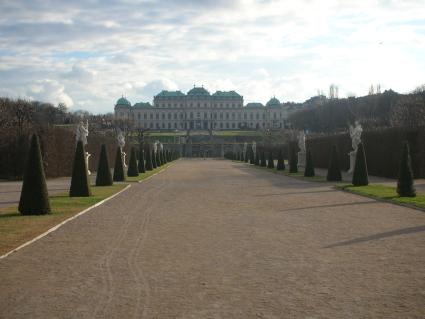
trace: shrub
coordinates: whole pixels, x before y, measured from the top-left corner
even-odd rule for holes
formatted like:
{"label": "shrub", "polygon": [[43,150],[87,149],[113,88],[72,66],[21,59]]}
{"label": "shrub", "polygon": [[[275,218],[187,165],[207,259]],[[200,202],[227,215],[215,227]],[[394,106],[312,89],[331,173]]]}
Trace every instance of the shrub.
{"label": "shrub", "polygon": [[109,186],[113,184],[112,178],[109,166],[105,144],[101,144],[101,148],[96,179],[96,186]]}
{"label": "shrub", "polygon": [[144,152],[143,148],[140,148],[139,153],[138,169],[139,173],[145,173],[146,171],[145,165]]}
{"label": "shrub", "polygon": [[285,170],[285,166],[284,161],[282,149],[279,149],[278,154],[278,159],[276,169],[279,170]]}
{"label": "shrub", "polygon": [[148,146],[146,153],[146,166],[145,164],[146,171],[150,171],[154,169],[153,168],[152,153],[149,148]]}
{"label": "shrub", "polygon": [[274,167],[273,151],[272,153],[271,149],[269,152],[268,161],[267,167],[271,169],[275,168]]}
{"label": "shrub", "polygon": [[116,152],[114,168],[113,177],[113,181],[125,181],[124,166],[122,155],[122,151],[120,147],[117,147],[117,151]]}
{"label": "shrub", "polygon": [[23,215],[36,215],[47,214],[51,212],[47,188],[44,171],[42,155],[41,154],[39,141],[37,135],[33,134],[29,151],[27,158],[23,177],[23,181],[18,210]]}
{"label": "shrub", "polygon": [[314,164],[313,161],[312,157],[311,150],[308,150],[306,156],[306,165],[304,173],[305,178],[306,177],[311,177],[315,176]]}
{"label": "shrub", "polygon": [[260,164],[261,167],[265,167],[267,166],[265,154],[265,151],[261,151]]}
{"label": "shrub", "polygon": [[91,195],[90,185],[88,177],[88,173],[86,165],[85,157],[85,153],[82,141],[78,141],[77,143],[74,160],[73,167],[69,197],[87,197]]}
{"label": "shrub", "polygon": [[397,193],[402,197],[416,197],[416,192],[414,186],[413,172],[412,171],[410,153],[409,145],[407,141],[404,141],[403,144],[401,157],[400,162],[399,173],[397,185]]}
{"label": "shrub", "polygon": [[368,174],[366,160],[363,144],[362,142],[358,144],[358,149],[356,155],[355,165],[352,180],[352,184],[355,186],[364,186],[368,185]]}
{"label": "shrub", "polygon": [[298,167],[297,154],[295,150],[295,148],[291,148],[290,158],[289,163],[289,172],[292,173],[297,173],[298,171]]}
{"label": "shrub", "polygon": [[336,145],[333,145],[331,151],[327,174],[327,181],[341,181],[342,179],[340,167],[339,165],[338,154],[337,150]]}
{"label": "shrub", "polygon": [[136,156],[136,152],[134,147],[131,147],[131,152],[129,164],[127,174],[127,176],[132,177],[138,176],[139,175],[137,161]]}

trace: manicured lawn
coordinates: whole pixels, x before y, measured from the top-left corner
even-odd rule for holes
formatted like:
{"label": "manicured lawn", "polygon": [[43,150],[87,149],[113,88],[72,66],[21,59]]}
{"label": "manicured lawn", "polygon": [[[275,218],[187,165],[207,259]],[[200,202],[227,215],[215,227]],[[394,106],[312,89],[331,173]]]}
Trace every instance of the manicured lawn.
{"label": "manicured lawn", "polygon": [[39,235],[68,218],[78,213],[104,199],[118,192],[129,184],[116,184],[112,186],[100,187],[91,186],[93,196],[89,197],[69,197],[68,193],[64,193],[50,196],[50,202],[52,210],[52,214],[46,215],[23,216],[17,211],[17,207],[12,207],[0,209],[0,255],[2,255]]}
{"label": "manicured lawn", "polygon": [[361,186],[345,185],[338,186],[338,188],[352,192],[357,194],[366,196],[378,199],[384,200],[398,204],[405,204],[425,209],[425,194],[419,192],[416,197],[399,197],[396,191],[395,187],[374,184],[374,185]]}
{"label": "manicured lawn", "polygon": [[143,180],[156,173],[157,173],[163,169],[167,168],[168,167],[173,163],[171,162],[169,162],[162,166],[155,169],[151,171],[147,171],[146,173],[140,173],[139,176],[133,177],[127,177],[126,175],[126,181],[129,182],[138,182]]}

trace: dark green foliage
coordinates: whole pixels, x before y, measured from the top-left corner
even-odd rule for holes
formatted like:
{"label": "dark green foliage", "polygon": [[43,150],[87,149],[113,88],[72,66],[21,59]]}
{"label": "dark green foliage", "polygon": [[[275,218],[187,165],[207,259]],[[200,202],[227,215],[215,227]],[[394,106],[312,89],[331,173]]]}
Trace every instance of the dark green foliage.
{"label": "dark green foliage", "polygon": [[342,179],[340,167],[338,158],[338,154],[337,150],[336,145],[333,145],[331,151],[327,174],[327,181],[341,181]]}
{"label": "dark green foliage", "polygon": [[261,165],[260,164],[260,154],[257,148],[255,155],[254,162],[254,164],[257,166]]}
{"label": "dark green foliage", "polygon": [[138,176],[139,175],[137,161],[135,148],[133,146],[131,149],[131,152],[129,164],[127,172],[127,176],[132,177]]}
{"label": "dark green foliage", "polygon": [[249,162],[250,164],[254,164],[255,162],[255,155],[253,150],[252,147],[249,147]]}
{"label": "dark green foliage", "polygon": [[279,149],[278,153],[278,157],[276,169],[279,170],[285,170],[285,166],[284,161],[282,149]]}
{"label": "dark green foliage", "polygon": [[18,210],[23,215],[36,215],[47,214],[51,212],[43,165],[43,162],[38,138],[36,134],[33,134],[24,172],[23,178],[23,182],[20,199]]}
{"label": "dark green foliage", "polygon": [[273,153],[271,150],[269,151],[268,160],[267,167],[271,169],[273,169],[275,167],[274,164]]}
{"label": "dark green foliage", "polygon": [[151,153],[152,155],[152,165],[155,170],[157,167],[158,167],[156,158],[156,154],[153,149]]}
{"label": "dark green foliage", "polygon": [[161,151],[159,149],[159,147],[155,155],[156,157],[156,161],[157,167],[163,166],[161,165],[163,164],[161,160],[160,153]]}
{"label": "dark green foliage", "polygon": [[145,154],[146,154],[146,160],[145,167],[146,171],[150,171],[153,170],[152,153],[148,147]]}
{"label": "dark green foliage", "polygon": [[244,162],[247,163],[248,163],[249,157],[249,148],[247,147],[246,151],[244,153]]}
{"label": "dark green foliage", "polygon": [[106,148],[105,144],[101,144],[101,148],[96,179],[96,186],[109,186],[113,184],[112,178],[108,161],[107,155]]}
{"label": "dark green foliage", "polygon": [[139,151],[139,152],[138,169],[139,173],[145,173],[146,171],[145,165],[144,152],[142,148]]}
{"label": "dark green foliage", "polygon": [[78,141],[77,144],[76,149],[73,166],[72,176],[70,189],[69,196],[72,197],[87,197],[91,195],[90,185],[89,182],[87,169],[85,159],[85,153],[82,141]]}
{"label": "dark green foliage", "polygon": [[266,167],[267,165],[266,160],[265,151],[261,151],[260,164],[261,167]]}
{"label": "dark green foliage", "polygon": [[358,146],[358,149],[356,154],[356,158],[354,170],[353,174],[352,183],[355,186],[365,186],[369,184],[368,179],[368,175],[366,159],[364,149],[362,141]]}
{"label": "dark green foliage", "polygon": [[404,141],[403,144],[401,157],[400,162],[399,173],[397,187],[397,193],[402,197],[416,197],[416,192],[414,186],[413,172],[412,172],[410,152],[408,141]]}
{"label": "dark green foliage", "polygon": [[122,151],[120,147],[117,147],[117,150],[115,160],[113,176],[113,181],[125,181],[124,166],[122,155]]}
{"label": "dark green foliage", "polygon": [[312,157],[311,150],[307,150],[306,159],[306,165],[304,173],[305,178],[306,177],[311,177],[315,176],[314,164],[313,161]]}
{"label": "dark green foliage", "polygon": [[166,164],[167,163],[166,152],[164,149],[161,153],[162,159],[163,164]]}
{"label": "dark green foliage", "polygon": [[289,173],[298,173],[298,165],[297,154],[295,150],[295,148],[292,148],[290,153],[289,168]]}

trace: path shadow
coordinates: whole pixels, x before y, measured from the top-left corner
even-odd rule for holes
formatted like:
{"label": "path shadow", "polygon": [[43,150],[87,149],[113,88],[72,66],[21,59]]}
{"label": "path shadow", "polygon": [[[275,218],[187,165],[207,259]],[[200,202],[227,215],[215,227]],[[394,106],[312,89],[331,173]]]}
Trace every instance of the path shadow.
{"label": "path shadow", "polygon": [[300,191],[300,192],[282,193],[263,194],[255,195],[252,196],[254,197],[261,197],[276,196],[293,195],[312,194],[330,192],[337,192],[337,190],[333,189],[328,189],[330,190],[326,190],[310,191],[306,192]]}
{"label": "path shadow", "polygon": [[325,208],[330,208],[339,207],[350,206],[359,205],[370,204],[374,204],[377,202],[373,200],[369,200],[371,201],[356,202],[344,203],[325,205],[310,206],[294,208],[286,209],[278,212],[283,212],[294,211],[310,209]]}
{"label": "path shadow", "polygon": [[390,237],[421,232],[425,231],[425,225],[420,225],[422,226],[418,226],[400,229],[381,233],[376,234],[368,236],[357,238],[350,240],[344,241],[323,247],[326,248],[331,248],[344,246],[361,243]]}

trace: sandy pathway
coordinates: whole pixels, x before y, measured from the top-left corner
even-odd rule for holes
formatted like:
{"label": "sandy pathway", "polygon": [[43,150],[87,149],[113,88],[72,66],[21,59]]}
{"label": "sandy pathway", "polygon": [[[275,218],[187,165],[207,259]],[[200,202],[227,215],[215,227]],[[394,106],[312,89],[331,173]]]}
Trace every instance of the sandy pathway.
{"label": "sandy pathway", "polygon": [[120,195],[32,245],[0,261],[0,318],[425,318],[425,216],[422,212],[336,191],[323,184],[303,182],[253,168],[243,164],[217,160],[182,160],[145,183],[135,185]]}

